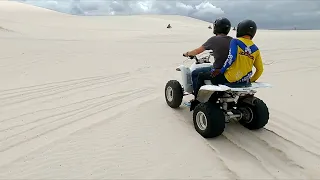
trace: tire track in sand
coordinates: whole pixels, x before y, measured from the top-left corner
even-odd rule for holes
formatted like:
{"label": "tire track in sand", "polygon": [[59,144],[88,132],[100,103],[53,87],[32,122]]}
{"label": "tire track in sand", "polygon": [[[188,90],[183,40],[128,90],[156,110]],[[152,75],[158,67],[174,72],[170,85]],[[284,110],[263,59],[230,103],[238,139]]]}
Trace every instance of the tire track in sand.
{"label": "tire track in sand", "polygon": [[[208,145],[208,147],[212,149],[214,154],[213,155],[219,158],[221,162],[230,173],[231,175],[231,179],[246,179],[250,178],[255,179],[262,179],[260,178],[269,179],[275,179],[276,177],[262,165],[260,160],[255,156],[250,153],[245,149],[238,145],[238,144],[231,141],[223,134],[219,137],[211,139],[207,139],[203,138],[204,143]],[[180,109],[174,110],[176,117],[185,123],[189,126],[190,130],[195,131],[195,134],[202,138],[201,135],[196,132],[194,128],[192,117],[192,111],[191,113],[187,107],[181,106]]]}
{"label": "tire track in sand", "polygon": [[[223,134],[230,141],[246,151],[256,158],[263,166],[263,167],[275,177],[279,179],[305,179],[310,178],[306,174],[303,167],[297,163],[287,156],[285,152],[271,145],[267,142],[253,135],[250,131],[239,124],[233,122],[228,125]],[[278,138],[277,136],[273,136],[274,138]]]}
{"label": "tire track in sand", "polygon": [[[220,149],[206,140],[207,139],[203,138],[204,143],[210,148],[215,156],[219,159],[225,170],[229,173],[230,179],[238,179],[242,177],[238,175],[237,169],[234,169],[232,165],[232,161],[230,164],[230,161],[226,160],[225,156],[222,155]],[[173,113],[172,113],[176,118],[187,125],[190,129],[190,130],[195,131],[193,124],[192,119],[190,121],[190,117],[192,117],[192,112],[188,111],[188,108],[181,106],[180,108],[176,110],[173,109],[171,110],[175,112]],[[199,134],[198,135],[202,138]],[[197,134],[197,132],[194,133]]]}
{"label": "tire track in sand", "polygon": [[305,174],[308,174],[310,180],[311,179],[317,179],[320,175],[319,168],[320,170],[320,156],[309,151],[303,147],[279,135],[273,131],[265,128],[258,131],[251,131],[251,134],[268,143],[269,145],[281,150],[281,151],[285,152],[288,157],[304,167]]}
{"label": "tire track in sand", "polygon": [[[97,99],[104,98],[104,97],[113,95],[116,93],[112,93],[110,94],[104,95],[96,97],[83,100],[75,102],[60,106],[51,108],[42,109],[34,111],[33,111],[16,116],[4,119],[0,121],[0,122],[4,122],[13,120],[19,118],[43,112],[51,111],[60,109],[69,107],[75,105],[81,104],[92,101]],[[119,94],[130,92],[134,91],[132,90],[128,90],[126,91],[116,92]]]}
{"label": "tire track in sand", "polygon": [[[37,133],[35,132],[31,134],[22,141],[12,143],[12,139],[7,146],[1,145],[0,156],[1,161],[0,166],[2,166],[15,160],[31,152],[55,141],[65,137],[72,133],[82,129],[87,128],[95,124],[103,121],[110,118],[96,117],[97,115],[101,115],[101,113],[108,111],[108,116],[106,117],[110,117],[116,114],[120,114],[127,110],[133,106],[136,106],[146,101],[150,101],[158,96],[153,95],[154,89],[149,89],[146,91],[141,91],[128,96],[127,98],[123,98],[121,99],[117,98],[112,101],[106,102],[103,106],[88,110],[83,113],[79,113],[78,116],[74,116],[67,120],[53,126],[51,125],[45,128],[39,128]],[[114,107],[120,106],[120,104],[122,108],[115,109]]]}
{"label": "tire track in sand", "polygon": [[[275,179],[275,176],[264,167],[261,163],[259,159],[255,156],[246,151],[245,149],[234,143],[227,138],[223,135],[220,135],[222,136],[212,139],[205,139],[211,148],[214,148],[219,155],[219,156],[223,162],[224,161],[226,165],[231,170],[237,174],[240,179],[248,179],[246,178],[255,179]],[[238,168],[241,167],[243,168]]]}
{"label": "tire track in sand", "polygon": [[[272,179],[297,178],[304,179],[312,177],[312,175],[307,175],[309,170],[304,169],[306,168],[296,161],[296,159],[286,153],[285,149],[272,145],[273,138],[274,140],[281,139],[276,135],[271,135],[267,140],[258,137],[253,134],[253,132],[234,122],[232,122],[227,125],[225,131],[222,136],[212,139],[204,139],[208,146],[213,149],[215,153],[225,165],[235,176],[241,178]],[[183,121],[187,123],[193,131],[195,131],[191,117],[192,112],[186,112],[186,108],[183,107],[174,113],[181,119],[179,116],[184,116]],[[290,147],[298,148],[299,147],[293,144]]]}
{"label": "tire track in sand", "polygon": [[269,108],[271,113],[275,115],[272,117],[277,119],[276,123],[277,122],[281,123],[285,125],[284,127],[286,127],[290,126],[291,129],[293,129],[297,130],[304,135],[310,138],[314,141],[316,141],[320,146],[320,128],[316,125],[318,124],[309,124],[307,120],[302,119],[302,120],[295,117],[287,113],[275,109]]}
{"label": "tire track in sand", "polygon": [[19,93],[29,91],[38,90],[43,88],[47,88],[54,87],[59,85],[63,85],[64,83],[79,82],[83,82],[87,80],[89,81],[91,80],[105,78],[111,78],[127,74],[129,73],[121,73],[119,74],[118,74],[110,76],[96,76],[81,78],[69,80],[54,82],[42,84],[35,85],[22,87],[9,89],[0,90],[0,95],[5,95],[15,93]]}
{"label": "tire track in sand", "polygon": [[91,87],[95,85],[108,83],[113,82],[114,82],[118,83],[120,79],[128,77],[129,76],[120,76],[122,77],[113,78],[107,77],[109,78],[104,78],[100,79],[102,80],[100,83],[99,78],[97,82],[93,80],[91,80],[83,82],[74,83],[65,85],[61,85],[56,87],[47,88],[43,90],[37,90],[32,92],[26,93],[22,93],[18,95],[2,98],[0,98],[0,107],[4,107],[9,105],[13,105],[18,103],[22,103],[28,101],[35,100],[41,98],[47,97],[63,93],[70,91],[76,90],[78,89]]}
{"label": "tire track in sand", "polygon": [[[12,138],[20,136],[23,136],[28,137],[26,133],[33,130],[42,133],[39,135],[45,135],[41,132],[46,128],[51,129],[47,132],[51,132],[52,127],[58,126],[61,127],[60,123],[61,121],[62,126],[65,126],[63,122],[67,122],[66,125],[70,124],[69,119],[72,119],[77,116],[81,116],[81,114],[90,113],[89,114],[85,116],[84,117],[86,118],[96,114],[98,113],[92,113],[88,112],[95,111],[95,109],[104,108],[102,107],[107,106],[107,108],[103,109],[100,111],[98,111],[99,113],[110,109],[110,107],[114,107],[117,105],[113,106],[109,105],[114,102],[116,105],[118,101],[122,102],[127,98],[131,96],[133,96],[150,91],[151,90],[145,89],[147,90],[142,90],[124,95],[118,96],[112,97],[114,98],[107,99],[97,103],[93,103],[75,110],[67,111],[63,113],[54,114],[44,118],[38,119],[29,123],[23,124],[18,127],[31,125],[35,125],[28,128],[28,129],[21,132],[16,133],[10,136],[0,139],[0,142],[7,142],[8,144],[12,144],[14,145],[9,145],[9,147],[2,147],[5,145],[1,145],[0,149],[0,153],[1,152],[5,151],[11,148],[24,142],[26,142],[39,136],[38,134],[29,139],[27,138],[17,138],[20,139],[24,139],[16,143]],[[52,118],[55,119],[51,121],[47,121],[47,120]],[[82,117],[78,117],[80,120],[84,118]],[[16,132],[16,130],[12,130],[12,132]],[[60,117],[60,116],[66,114],[65,116]],[[41,124],[38,123],[41,122],[45,122]],[[70,121],[72,122],[76,122],[76,120],[74,121]],[[35,134],[33,133],[31,132],[31,134]],[[75,113],[70,113],[73,112]],[[52,128],[55,129],[57,128]],[[9,133],[4,133],[7,134]]]}
{"label": "tire track in sand", "polygon": [[319,150],[320,148],[320,143],[313,136],[306,133],[305,131],[309,132],[313,132],[312,131],[306,128],[296,126],[291,124],[292,122],[291,120],[290,123],[286,123],[280,118],[273,116],[269,117],[273,120],[268,123],[268,124],[267,128],[271,130],[280,136],[286,139],[291,141],[292,143],[296,144],[301,147],[302,147],[309,152],[315,155],[319,156],[320,154]]}
{"label": "tire track in sand", "polygon": [[[133,94],[145,91],[146,90],[137,90],[139,91],[135,91],[119,92],[93,98],[81,102],[86,105],[83,106],[75,109],[65,111],[50,115],[46,115],[45,117],[36,118],[35,120],[29,121],[20,121],[19,120],[20,124],[14,125],[8,126],[10,127],[5,127],[5,124],[2,124],[1,130],[0,128],[0,134],[1,132],[10,131],[14,131],[14,129],[21,127],[30,125],[35,124],[37,124],[42,121],[46,121],[47,119],[54,118],[59,118],[59,120],[65,119],[67,117],[72,116],[79,113],[80,112],[88,110],[98,106],[103,105],[108,102],[112,102],[114,100],[118,98],[121,99]],[[69,107],[72,105],[79,104],[77,103],[73,103],[73,104],[60,107],[58,107],[50,109],[51,110],[56,110]],[[90,101],[94,101],[95,100],[98,102],[94,102],[89,104]],[[33,113],[29,113],[35,115],[36,114],[34,111]],[[59,117],[64,115],[68,115],[67,116],[61,117]],[[105,98],[110,97],[109,100]],[[89,103],[87,104],[83,103],[85,102]],[[18,116],[21,118],[24,116]],[[98,101],[101,100],[102,98],[102,101]],[[125,95],[120,95],[123,94]]]}

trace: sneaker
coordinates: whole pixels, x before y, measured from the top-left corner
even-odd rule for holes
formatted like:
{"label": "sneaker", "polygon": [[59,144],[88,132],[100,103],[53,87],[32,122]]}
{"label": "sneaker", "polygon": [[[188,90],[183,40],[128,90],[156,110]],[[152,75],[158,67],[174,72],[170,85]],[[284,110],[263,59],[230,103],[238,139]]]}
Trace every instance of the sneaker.
{"label": "sneaker", "polygon": [[184,105],[188,107],[191,107],[191,102],[184,102]]}

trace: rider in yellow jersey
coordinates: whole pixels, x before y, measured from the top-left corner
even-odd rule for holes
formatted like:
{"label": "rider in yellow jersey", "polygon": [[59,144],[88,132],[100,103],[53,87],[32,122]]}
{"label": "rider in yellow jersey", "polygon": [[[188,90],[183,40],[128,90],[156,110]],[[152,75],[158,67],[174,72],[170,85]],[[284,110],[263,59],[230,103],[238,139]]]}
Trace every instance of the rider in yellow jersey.
{"label": "rider in yellow jersey", "polygon": [[[262,74],[263,70],[263,65],[259,49],[253,42],[250,38],[243,37],[231,40],[230,46],[230,50],[229,57],[220,71],[220,74],[224,74],[227,81],[231,83],[236,82],[253,82],[257,80]],[[256,69],[255,73],[252,77],[252,69],[253,65]]]}
{"label": "rider in yellow jersey", "polygon": [[[204,80],[211,80],[212,84],[215,85],[229,83],[248,83],[256,81],[262,74],[263,70],[263,65],[259,49],[253,42],[252,40],[256,33],[257,27],[255,22],[251,20],[244,20],[239,23],[237,27],[237,38],[231,40],[228,58],[221,69],[212,69],[211,72],[205,73],[200,73],[198,76],[197,85],[195,88],[195,98],[196,100],[199,89],[204,85],[205,85]],[[253,65],[256,69],[256,71],[252,77],[252,71]],[[190,106],[194,106],[199,103],[194,100]]]}

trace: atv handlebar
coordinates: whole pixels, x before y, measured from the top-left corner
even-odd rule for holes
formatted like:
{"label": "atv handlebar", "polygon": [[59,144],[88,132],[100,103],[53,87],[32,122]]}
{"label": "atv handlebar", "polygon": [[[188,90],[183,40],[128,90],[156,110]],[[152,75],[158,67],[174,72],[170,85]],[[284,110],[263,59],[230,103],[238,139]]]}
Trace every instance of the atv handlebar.
{"label": "atv handlebar", "polygon": [[195,59],[196,63],[196,64],[209,63],[211,62],[209,60],[211,55],[213,55],[212,52],[213,51],[211,51],[208,56],[198,59],[197,56],[192,56],[188,55],[190,56],[185,56],[185,54],[183,54],[184,57],[188,57],[190,59]]}
{"label": "atv handlebar", "polygon": [[195,59],[198,63],[198,60],[197,56],[185,56],[185,54],[182,55],[185,57],[187,57],[191,59]]}

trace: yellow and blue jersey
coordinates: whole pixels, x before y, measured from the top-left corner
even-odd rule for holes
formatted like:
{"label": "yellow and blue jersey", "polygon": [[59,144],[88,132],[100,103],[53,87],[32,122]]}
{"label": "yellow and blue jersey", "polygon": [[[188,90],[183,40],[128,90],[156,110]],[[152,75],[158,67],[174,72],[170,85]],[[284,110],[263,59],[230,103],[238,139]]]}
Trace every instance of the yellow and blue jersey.
{"label": "yellow and blue jersey", "polygon": [[[239,38],[231,40],[230,45],[229,53],[228,57],[220,71],[230,83],[237,82],[253,82],[257,80],[261,75],[263,71],[263,65],[259,49],[253,42],[252,40],[243,38]],[[252,77],[252,71],[253,65],[256,69],[255,73]]]}

